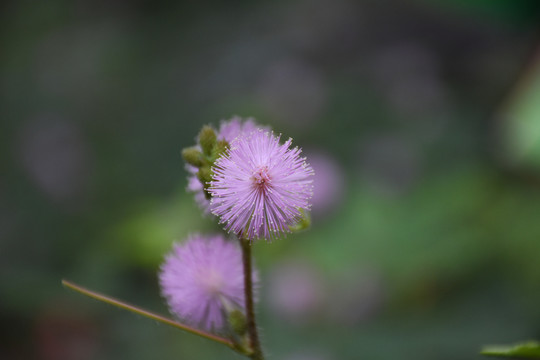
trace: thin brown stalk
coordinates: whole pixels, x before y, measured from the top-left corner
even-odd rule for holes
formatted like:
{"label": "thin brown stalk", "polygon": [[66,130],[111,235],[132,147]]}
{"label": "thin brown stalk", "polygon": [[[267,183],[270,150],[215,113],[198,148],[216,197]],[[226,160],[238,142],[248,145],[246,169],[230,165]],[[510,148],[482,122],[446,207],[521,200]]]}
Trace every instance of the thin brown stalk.
{"label": "thin brown stalk", "polygon": [[228,339],[185,325],[173,320],[151,312],[110,297],[87,289],[66,280],[62,280],[62,284],[66,287],[79,293],[95,299],[118,307],[152,319],[168,325],[188,332],[217,342],[225,345],[234,349],[236,349],[232,341]]}

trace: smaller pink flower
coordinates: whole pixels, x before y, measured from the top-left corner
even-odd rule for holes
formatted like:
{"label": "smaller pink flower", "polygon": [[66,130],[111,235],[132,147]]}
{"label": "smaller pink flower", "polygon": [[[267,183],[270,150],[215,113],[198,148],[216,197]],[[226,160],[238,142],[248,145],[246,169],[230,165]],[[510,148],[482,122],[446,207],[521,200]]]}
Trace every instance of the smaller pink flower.
{"label": "smaller pink flower", "polygon": [[[227,240],[221,235],[204,236],[198,235],[192,235],[183,243],[174,245],[172,252],[167,255],[159,273],[159,280],[163,296],[165,297],[171,311],[183,321],[210,331],[218,331],[224,329],[226,325],[226,309],[235,308],[244,309],[244,283],[242,257],[241,251],[237,244]],[[252,275],[254,283],[258,282],[255,271]]]}

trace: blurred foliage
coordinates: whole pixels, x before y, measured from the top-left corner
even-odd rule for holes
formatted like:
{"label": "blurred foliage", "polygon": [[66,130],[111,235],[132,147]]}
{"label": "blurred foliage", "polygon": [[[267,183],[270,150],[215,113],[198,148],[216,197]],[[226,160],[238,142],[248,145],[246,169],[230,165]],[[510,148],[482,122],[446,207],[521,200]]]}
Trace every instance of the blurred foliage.
{"label": "blurred foliage", "polygon": [[[66,291],[60,284],[61,277],[157,312],[168,313],[155,278],[164,253],[189,233],[221,231],[212,218],[202,216],[185,188],[187,175],[179,151],[192,143],[201,126],[234,115],[253,116],[303,147],[328,154],[344,180],[331,208],[313,212],[311,229],[274,242],[253,244],[262,282],[259,298],[260,323],[270,359],[471,359],[483,343],[502,343],[540,337],[540,222],[540,66],[537,55],[540,8],[538,1],[350,1],[206,2],[101,2],[53,0],[48,2],[10,1],[0,4],[0,275],[0,359],[240,359],[227,349]],[[278,271],[285,262],[306,270],[306,280],[276,297],[281,282]],[[317,298],[297,317],[283,311],[289,300],[295,306],[311,296]]]}
{"label": "blurred foliage", "polygon": [[[539,168],[540,164],[540,120],[540,82],[540,68],[535,61],[527,76],[519,86],[516,92],[509,102],[503,114],[504,120],[502,132],[507,144],[506,148],[507,152],[502,156],[506,155],[512,163],[517,163],[519,166]],[[540,57],[536,56],[535,60]]]}
{"label": "blurred foliage", "polygon": [[498,345],[488,346],[483,349],[481,353],[484,355],[501,357],[522,358],[540,358],[540,343],[532,341],[528,342],[510,346]]}

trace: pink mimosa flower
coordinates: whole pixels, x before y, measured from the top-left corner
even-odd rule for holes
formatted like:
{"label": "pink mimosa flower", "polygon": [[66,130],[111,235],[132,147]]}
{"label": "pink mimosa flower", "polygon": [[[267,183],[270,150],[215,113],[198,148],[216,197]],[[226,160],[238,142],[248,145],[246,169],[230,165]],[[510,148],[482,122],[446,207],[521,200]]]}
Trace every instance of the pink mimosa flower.
{"label": "pink mimosa flower", "polygon": [[[171,311],[183,321],[210,331],[220,331],[226,326],[226,311],[231,308],[244,309],[244,284],[242,258],[241,250],[236,243],[227,240],[221,235],[204,236],[198,235],[191,235],[186,242],[174,245],[172,252],[166,256],[159,275],[159,280],[163,295],[166,299]],[[254,282],[258,281],[255,272],[252,274]]]}
{"label": "pink mimosa flower", "polygon": [[208,191],[212,194],[211,205],[211,212],[220,217],[220,222],[225,224],[225,229],[247,239],[263,238],[270,240],[289,231],[289,226],[294,225],[301,217],[301,209],[308,210],[310,206],[309,201],[312,195],[312,182],[313,170],[300,155],[301,150],[297,148],[290,149],[292,138],[282,144],[278,143],[280,138],[265,130],[257,130],[247,135],[238,136],[231,144],[231,148],[216,161],[213,170],[213,180]]}

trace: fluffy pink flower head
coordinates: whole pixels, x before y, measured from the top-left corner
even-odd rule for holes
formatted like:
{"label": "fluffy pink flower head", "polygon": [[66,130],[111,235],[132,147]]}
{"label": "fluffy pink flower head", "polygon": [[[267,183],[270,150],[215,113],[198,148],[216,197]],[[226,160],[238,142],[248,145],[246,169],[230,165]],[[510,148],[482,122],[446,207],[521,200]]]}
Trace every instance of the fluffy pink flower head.
{"label": "fluffy pink flower head", "polygon": [[263,238],[270,240],[289,231],[289,226],[295,224],[301,217],[301,209],[310,209],[309,199],[312,195],[312,180],[313,170],[300,155],[301,151],[298,147],[290,149],[292,139],[287,140],[283,145],[279,143],[280,138],[267,131],[257,130],[247,135],[239,136],[231,144],[231,148],[216,161],[213,168],[213,180],[210,184],[211,202],[211,212],[220,217],[220,223],[226,224],[225,229],[247,239]]}
{"label": "fluffy pink flower head", "polygon": [[[241,251],[235,242],[228,241],[221,235],[206,236],[192,235],[183,243],[174,245],[172,252],[166,256],[159,275],[161,290],[168,303],[171,312],[184,321],[211,331],[218,331],[224,328],[226,324],[226,309],[236,308],[244,309],[244,287],[242,258]],[[256,282],[257,278],[255,272],[252,279]]]}

